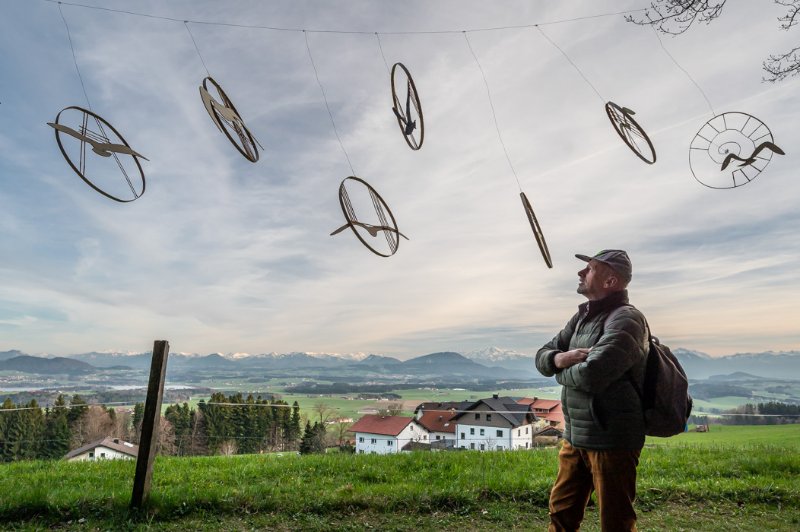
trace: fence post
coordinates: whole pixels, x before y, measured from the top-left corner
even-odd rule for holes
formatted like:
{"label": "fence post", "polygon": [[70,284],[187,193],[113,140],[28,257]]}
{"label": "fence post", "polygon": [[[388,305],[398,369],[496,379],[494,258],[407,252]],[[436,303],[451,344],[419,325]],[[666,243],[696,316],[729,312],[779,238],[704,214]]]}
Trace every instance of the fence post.
{"label": "fence post", "polygon": [[169,348],[169,343],[164,340],[156,340],[154,343],[147,394],[143,417],[131,502],[131,508],[140,508],[145,505],[149,494],[152,475],[152,469],[155,456],[158,437],[161,408]]}

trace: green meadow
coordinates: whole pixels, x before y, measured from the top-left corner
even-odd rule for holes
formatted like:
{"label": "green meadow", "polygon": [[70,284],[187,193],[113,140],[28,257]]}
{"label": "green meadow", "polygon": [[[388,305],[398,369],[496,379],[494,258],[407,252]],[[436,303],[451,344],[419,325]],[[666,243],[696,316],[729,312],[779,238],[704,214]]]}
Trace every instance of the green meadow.
{"label": "green meadow", "polygon": [[[0,522],[10,529],[114,529],[231,530],[267,528],[277,530],[361,530],[373,527],[400,530],[435,528],[441,530],[525,530],[546,528],[548,493],[557,468],[556,448],[527,451],[410,453],[389,456],[336,454],[299,456],[293,454],[187,458],[159,457],[155,464],[150,502],[146,511],[130,512],[128,507],[134,470],[134,462],[116,461],[87,463],[47,462],[19,462],[0,466]],[[750,427],[712,427],[709,433],[689,433],[648,443],[641,455],[637,506],[642,530],[798,530],[800,519],[800,425]],[[585,530],[597,530],[597,512],[590,506]]]}

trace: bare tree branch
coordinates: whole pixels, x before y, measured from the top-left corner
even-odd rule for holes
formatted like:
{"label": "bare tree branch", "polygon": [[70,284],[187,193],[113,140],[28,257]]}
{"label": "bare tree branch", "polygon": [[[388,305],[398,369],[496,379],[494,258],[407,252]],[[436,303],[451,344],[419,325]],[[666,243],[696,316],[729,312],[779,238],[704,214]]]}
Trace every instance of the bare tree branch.
{"label": "bare tree branch", "polygon": [[[790,76],[797,75],[800,71],[800,54],[798,54],[800,47],[796,47],[786,53],[782,54],[771,55],[762,64],[763,69],[767,74],[762,80],[768,82],[773,82],[780,81]],[[800,0],[775,0],[775,3],[788,8],[786,15],[777,19],[781,22],[780,29],[787,30],[794,26],[799,22],[798,17],[800,10]]]}
{"label": "bare tree branch", "polygon": [[641,25],[651,25],[663,33],[675,35],[684,33],[697,20],[703,23],[707,24],[718,17],[727,0],[654,0],[645,12],[643,17],[636,17],[632,15],[627,15],[625,20]]}
{"label": "bare tree branch", "polygon": [[773,82],[780,81],[787,77],[800,73],[800,54],[798,54],[800,47],[797,47],[786,53],[779,55],[770,55],[768,59],[763,63],[763,69],[767,72],[768,76],[764,77],[762,81]]}
{"label": "bare tree branch", "polygon": [[[684,33],[697,21],[708,24],[719,16],[727,0],[653,0],[642,16],[627,15],[625,20],[641,25],[648,25],[665,34],[678,35]],[[771,55],[763,62],[762,66],[767,75],[762,78],[764,82],[775,82],[800,73],[800,47],[796,47],[787,53]],[[780,29],[787,30],[800,23],[800,0],[774,0],[776,4],[788,8],[786,14],[778,19],[780,23]]]}
{"label": "bare tree branch", "polygon": [[787,30],[798,23],[797,17],[800,10],[800,0],[775,0],[776,3],[789,8],[786,15],[777,19],[782,23],[779,29]]}

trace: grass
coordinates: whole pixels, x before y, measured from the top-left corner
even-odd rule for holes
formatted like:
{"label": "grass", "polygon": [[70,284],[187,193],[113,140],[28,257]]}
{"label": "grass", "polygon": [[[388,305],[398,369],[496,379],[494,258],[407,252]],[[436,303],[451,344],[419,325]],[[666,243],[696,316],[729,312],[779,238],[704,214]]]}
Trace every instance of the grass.
{"label": "grass", "polygon": [[733,446],[744,448],[753,445],[769,445],[784,449],[790,449],[796,452],[800,452],[800,424],[757,426],[752,425],[747,426],[721,425],[711,424],[709,432],[704,433],[692,432],[694,427],[690,425],[690,432],[683,433],[671,438],[647,438],[647,445],[678,446],[717,446],[728,447]]}
{"label": "grass", "polygon": [[[355,530],[376,527],[395,529],[431,528],[453,530],[489,530],[542,528],[546,525],[548,494],[557,469],[556,449],[534,451],[417,453],[387,456],[367,455],[258,455],[234,457],[158,458],[155,465],[149,511],[134,515],[127,511],[134,470],[133,462],[68,463],[64,462],[21,462],[0,466],[0,521],[10,528],[41,528],[59,526],[110,529],[141,528],[151,525],[174,529],[227,529],[268,528],[280,530],[325,529]],[[727,530],[733,521],[740,530],[796,530],[800,524],[800,459],[797,429],[787,432],[783,426],[714,431],[697,436],[711,436],[713,444],[700,444],[677,437],[674,444],[648,445],[641,455],[637,506],[642,530]],[[754,430],[761,430],[765,443],[749,443]],[[597,530],[595,515],[585,529]]]}

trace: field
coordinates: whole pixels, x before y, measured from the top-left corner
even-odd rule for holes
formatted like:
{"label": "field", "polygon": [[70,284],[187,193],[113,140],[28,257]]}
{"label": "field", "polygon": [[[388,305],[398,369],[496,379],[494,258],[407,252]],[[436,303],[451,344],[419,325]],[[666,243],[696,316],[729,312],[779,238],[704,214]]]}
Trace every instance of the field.
{"label": "field", "polygon": [[[441,389],[429,388],[392,390],[391,393],[399,395],[401,399],[393,400],[356,399],[357,394],[312,395],[286,392],[283,386],[272,385],[267,389],[271,393],[275,393],[290,404],[297,400],[302,412],[313,420],[316,416],[314,406],[321,403],[331,410],[330,417],[358,419],[364,412],[374,409],[386,408],[390,404],[402,403],[403,415],[411,415],[417,404],[424,402],[475,400],[490,396],[494,393],[517,397],[559,398],[559,387],[512,389],[502,389],[491,391],[474,391],[462,389]],[[195,408],[200,399],[208,401],[208,396],[201,397],[197,396],[188,401],[191,407]],[[225,394],[242,389],[236,387],[230,392],[220,388]],[[166,402],[162,408],[167,408]]]}
{"label": "field", "polygon": [[[557,468],[555,448],[532,451],[416,453],[389,456],[336,454],[308,456],[276,455],[183,458],[159,457],[155,466],[150,507],[147,512],[131,513],[127,510],[134,468],[133,462],[66,463],[62,462],[21,462],[0,466],[0,522],[13,529],[61,528],[76,529],[143,529],[153,526],[166,529],[236,530],[256,528],[282,530],[362,530],[366,528],[464,530],[546,529],[548,493]],[[648,445],[641,454],[638,506],[640,530],[798,530],[800,520],[800,425],[753,427],[712,427],[711,433],[690,433]],[[590,509],[585,530],[597,530],[597,513]]]}
{"label": "field", "polygon": [[768,445],[778,448],[794,449],[796,452],[800,452],[800,424],[764,426],[752,426],[717,425],[711,424],[709,432],[704,433],[691,431],[694,427],[690,425],[690,431],[671,438],[647,438],[647,445],[676,446],[706,446],[727,448],[732,446],[746,449],[751,446]]}

